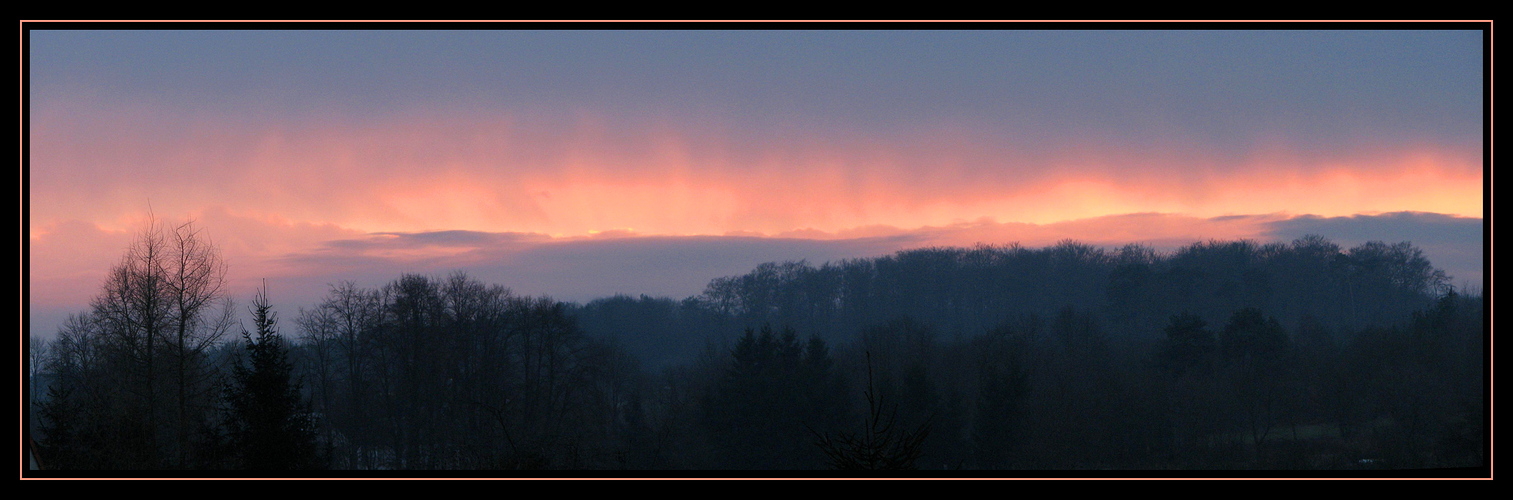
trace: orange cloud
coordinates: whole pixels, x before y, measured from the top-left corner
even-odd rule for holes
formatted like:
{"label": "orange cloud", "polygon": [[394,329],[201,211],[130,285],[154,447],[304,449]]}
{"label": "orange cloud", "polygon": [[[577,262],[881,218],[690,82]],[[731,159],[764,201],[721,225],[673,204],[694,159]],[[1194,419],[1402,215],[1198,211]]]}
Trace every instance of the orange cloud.
{"label": "orange cloud", "polygon": [[[32,286],[36,299],[63,302],[86,298],[116,258],[150,206],[164,222],[196,217],[232,261],[242,286],[262,276],[293,276],[313,270],[284,256],[309,254],[334,241],[366,239],[372,233],[456,230],[522,234],[559,241],[650,236],[741,235],[829,241],[905,237],[910,244],[1049,243],[1068,238],[1097,243],[1255,237],[1266,218],[1213,219],[1226,215],[1313,214],[1328,217],[1380,212],[1417,211],[1480,217],[1484,206],[1481,144],[1358,144],[1312,152],[1271,145],[1251,151],[1212,151],[1176,140],[1160,149],[1111,146],[1094,138],[1068,138],[1064,143],[1027,145],[993,131],[944,126],[866,134],[846,131],[770,134],[664,123],[636,124],[579,110],[566,118],[465,111],[401,113],[367,120],[311,119],[282,122],[213,115],[185,116],[141,106],[94,103],[59,106],[33,104],[28,183]],[[418,247],[373,247],[332,253],[352,262],[470,263],[481,256],[475,248],[449,243]]]}
{"label": "orange cloud", "polygon": [[1284,212],[1331,216],[1406,210],[1480,216],[1483,177],[1479,150],[1447,146],[1391,146],[1313,154],[1264,149],[1252,155],[1200,150],[1126,152],[1083,139],[1038,148],[1003,146],[987,133],[948,129],[875,137],[844,134],[768,143],[728,131],[682,130],[664,124],[641,129],[580,113],[576,125],[465,113],[448,116],[415,112],[364,123],[312,120],[290,123],[242,123],[228,118],[180,117],[138,109],[106,107],[90,117],[42,112],[33,118],[30,194],[33,226],[83,219],[119,231],[150,202],[161,215],[183,215],[221,205],[233,212],[374,231],[420,231],[450,229],[535,232],[567,236],[630,228],[641,234],[687,235],[750,232],[770,235],[804,229],[834,232],[873,224],[907,228],[945,225],[982,219],[1043,224],[1122,213],[1159,212],[1198,216]]}

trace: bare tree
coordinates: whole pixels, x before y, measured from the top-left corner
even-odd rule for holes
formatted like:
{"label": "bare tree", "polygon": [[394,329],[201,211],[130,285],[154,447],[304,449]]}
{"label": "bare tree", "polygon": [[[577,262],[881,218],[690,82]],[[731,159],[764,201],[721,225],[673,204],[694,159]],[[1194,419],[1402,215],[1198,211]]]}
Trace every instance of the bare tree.
{"label": "bare tree", "polygon": [[[312,366],[315,371],[316,381],[314,402],[319,405],[319,412],[323,418],[329,418],[333,399],[331,393],[333,389],[333,370],[338,319],[336,308],[323,304],[313,309],[300,308],[300,313],[296,321],[301,331],[301,338],[309,348]],[[324,442],[329,446],[333,441],[332,428],[329,423],[322,423],[324,434]]]}
{"label": "bare tree", "polygon": [[36,410],[41,387],[40,382],[40,376],[44,368],[44,364],[50,344],[46,339],[33,335],[28,338],[28,362],[27,366],[28,386],[28,415],[29,422],[35,422],[31,418]]}
{"label": "bare tree", "polygon": [[[94,301],[94,315],[109,338],[109,345],[128,367],[124,382],[137,399],[138,405],[134,410],[150,425],[157,424],[159,366],[157,356],[158,344],[171,328],[172,313],[165,262],[170,249],[162,227],[155,218],[150,218],[146,226],[131,245],[120,264],[111,269],[102,288],[102,292]],[[148,433],[149,450],[157,450],[156,433]]]}
{"label": "bare tree", "polygon": [[[226,266],[218,250],[190,221],[167,231],[156,219],[151,217],[120,263],[111,270],[98,297],[93,302],[94,316],[109,340],[108,344],[129,368],[127,385],[140,402],[140,414],[154,430],[148,437],[153,450],[159,450],[158,431],[171,428],[176,449],[165,456],[175,456],[181,465],[187,456],[189,431],[197,423],[196,416],[210,405],[195,403],[208,398],[212,384],[208,383],[214,372],[208,369],[205,353],[231,327],[234,311],[224,293]],[[165,383],[172,391],[165,395]]]}
{"label": "bare tree", "polygon": [[[175,430],[180,462],[186,459],[189,430],[193,419],[190,414],[195,399],[201,399],[213,385],[206,383],[213,372],[207,369],[204,353],[232,327],[233,307],[223,292],[227,267],[218,250],[191,220],[176,227],[168,237],[170,262],[165,266],[168,273],[167,290],[172,303],[174,334],[169,343],[169,353],[175,361],[174,367],[177,410]],[[219,311],[211,311],[217,303],[221,306]]]}
{"label": "bare tree", "polygon": [[[321,317],[329,314],[333,361],[340,361],[345,388],[333,383],[330,391],[345,390],[345,398],[332,398],[329,402],[332,408],[327,416],[328,425],[340,427],[350,449],[344,454],[353,467],[366,467],[368,463],[367,454],[358,452],[369,442],[369,425],[364,409],[369,402],[366,397],[372,336],[376,330],[381,311],[378,291],[358,287],[355,282],[345,281],[332,286],[327,298],[319,305]],[[333,366],[333,376],[339,371]]]}

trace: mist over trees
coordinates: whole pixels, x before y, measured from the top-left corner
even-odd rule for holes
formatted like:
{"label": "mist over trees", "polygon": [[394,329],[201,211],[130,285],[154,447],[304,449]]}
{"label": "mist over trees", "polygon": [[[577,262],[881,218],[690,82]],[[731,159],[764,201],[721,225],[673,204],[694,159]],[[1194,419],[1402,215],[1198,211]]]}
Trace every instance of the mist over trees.
{"label": "mist over trees", "polygon": [[1112,251],[1069,241],[1038,250],[1016,245],[918,249],[878,258],[845,260],[816,267],[803,261],[763,264],[748,274],[714,279],[695,303],[744,324],[771,322],[840,338],[899,317],[909,317],[952,335],[978,334],[1022,314],[1051,317],[1064,307],[1095,314],[1115,338],[1153,336],[1172,315],[1190,313],[1216,324],[1243,307],[1257,307],[1291,325],[1307,314],[1333,331],[1394,324],[1449,290],[1449,279],[1410,244],[1371,242],[1346,251],[1320,237],[1312,236],[1289,243],[1258,244],[1249,240],[1200,242],[1163,256],[1150,248],[1132,244]]}
{"label": "mist over trees", "polygon": [[713,279],[703,293],[683,299],[615,296],[579,305],[520,294],[458,273],[443,277],[403,274],[378,288],[334,282],[320,302],[292,311],[272,311],[265,288],[251,298],[251,327],[228,339],[238,322],[224,286],[225,265],[212,243],[190,223],[167,229],[153,222],[111,270],[91,308],[70,318],[32,357],[33,432],[47,467],[66,470],[182,469],[483,470],[609,469],[843,470],[1322,469],[1477,467],[1486,464],[1484,299],[1458,293],[1413,245],[1373,242],[1346,249],[1314,235],[1288,243],[1202,241],[1165,254],[1136,244],[1109,250],[1068,241],[1037,250],[1013,245],[922,249],[814,265],[803,261],[762,264],[746,274]]}

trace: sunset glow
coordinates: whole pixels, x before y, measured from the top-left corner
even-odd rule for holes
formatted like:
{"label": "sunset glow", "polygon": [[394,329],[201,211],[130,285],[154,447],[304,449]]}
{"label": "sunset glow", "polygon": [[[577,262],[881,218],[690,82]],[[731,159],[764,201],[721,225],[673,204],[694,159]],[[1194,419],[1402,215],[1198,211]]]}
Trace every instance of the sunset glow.
{"label": "sunset glow", "polygon": [[1489,478],[1491,148],[1491,21],[1188,22],[625,22],[23,21],[23,426],[27,478],[162,477],[536,478],[709,476],[851,478],[984,478],[1140,474],[1343,477]]}
{"label": "sunset glow", "polygon": [[[925,245],[1048,244],[1067,238],[1099,244],[1152,243],[1168,246],[1207,239],[1276,239],[1275,224],[1302,215],[1330,218],[1409,212],[1478,220],[1484,215],[1479,66],[1454,66],[1455,78],[1416,85],[1453,85],[1445,103],[1426,102],[1414,88],[1333,79],[1319,68],[1374,75],[1364,59],[1298,62],[1319,65],[1304,76],[1247,82],[1255,88],[1215,85],[1206,66],[1130,66],[1127,77],[1168,83],[1147,88],[1022,49],[973,48],[994,39],[991,33],[903,34],[962,51],[963,59],[909,58],[860,65],[845,33],[810,55],[782,53],[763,74],[728,73],[719,54],[685,53],[659,36],[722,37],[720,33],[612,35],[643,44],[671,68],[626,70],[624,83],[596,80],[602,69],[587,62],[538,63],[536,72],[472,73],[440,62],[457,55],[445,46],[412,60],[385,53],[390,64],[464,73],[387,80],[348,60],[364,44],[334,45],[304,61],[280,61],[240,80],[218,80],[150,50],[172,33],[140,34],[142,66],[120,66],[109,45],[72,40],[108,35],[39,33],[32,56],[27,187],[30,302],[51,307],[81,307],[150,213],[168,224],[194,219],[226,254],[236,287],[270,276],[321,282],[387,265],[426,273],[505,263],[547,245],[584,249],[610,240],[822,242],[834,253],[793,253],[792,258],[859,257]],[[218,68],[221,49],[197,48],[186,60]],[[1071,61],[1104,55],[1067,49],[1056,34],[1045,41]],[[632,290],[542,289],[532,291],[584,295]],[[611,66],[623,56],[594,49],[586,56]],[[1296,99],[1299,112],[1275,111],[1268,100]],[[1447,47],[1480,47],[1465,36],[1450,34]],[[517,52],[493,48],[479,57],[512,60]],[[743,256],[720,268],[735,272],[755,264]],[[697,284],[647,288],[696,294]],[[236,34],[227,53],[250,50]],[[1451,62],[1481,60],[1458,52]],[[432,237],[451,230],[467,238]],[[333,90],[299,82],[326,81]]]}
{"label": "sunset glow", "polygon": [[[737,232],[773,235],[805,228],[831,233],[874,224],[912,229],[980,219],[1041,224],[1127,213],[1156,212],[1204,217],[1279,212],[1333,216],[1396,211],[1420,211],[1476,217],[1483,207],[1480,150],[1407,148],[1341,153],[1319,158],[1295,153],[1286,162],[1264,157],[1223,164],[1223,160],[1193,155],[1135,154],[1088,159],[1087,154],[1030,157],[967,137],[941,141],[975,162],[938,162],[920,151],[946,147],[933,143],[848,145],[845,139],[829,150],[728,138],[704,142],[664,136],[655,151],[637,150],[635,130],[598,133],[631,140],[553,138],[553,131],[526,131],[471,122],[309,129],[301,124],[269,124],[255,131],[229,117],[189,120],[158,135],[179,139],[102,144],[89,139],[110,123],[109,136],[140,134],[142,119],[123,116],[78,131],[80,117],[40,118],[33,134],[32,227],[80,219],[118,231],[133,223],[121,214],[145,214],[148,202],[161,215],[179,218],[212,207],[371,232],[453,229],[533,232],[574,236],[630,227],[648,235],[715,235]],[[84,186],[70,180],[88,170],[110,182]],[[1138,176],[1120,171],[1137,165]]]}

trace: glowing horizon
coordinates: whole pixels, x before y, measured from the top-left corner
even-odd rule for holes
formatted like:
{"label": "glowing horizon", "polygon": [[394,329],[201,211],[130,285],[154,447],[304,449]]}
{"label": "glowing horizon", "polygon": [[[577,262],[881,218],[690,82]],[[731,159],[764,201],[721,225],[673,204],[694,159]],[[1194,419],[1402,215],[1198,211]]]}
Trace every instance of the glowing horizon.
{"label": "glowing horizon", "polygon": [[[1045,152],[997,148],[984,134],[881,140],[841,135],[826,145],[754,144],[748,139],[683,132],[598,131],[588,138],[467,119],[433,119],[420,124],[392,120],[362,127],[290,124],[253,128],[223,116],[163,127],[137,116],[92,116],[88,132],[76,130],[83,117],[34,117],[30,222],[35,229],[66,220],[89,221],[117,231],[139,223],[149,203],[160,213],[181,217],[218,205],[235,212],[307,223],[327,223],[364,232],[447,230],[508,231],[577,236],[630,229],[648,235],[780,234],[804,230],[835,232],[879,224],[907,229],[980,220],[1042,224],[1129,213],[1156,212],[1199,217],[1286,212],[1330,217],[1405,211],[1481,216],[1483,179],[1479,147],[1385,146],[1325,154],[1270,150],[1241,157],[1203,152],[1122,154],[1073,141]],[[82,190],[72,179],[86,172],[107,177],[109,192]],[[89,136],[103,132],[115,136],[156,132],[155,139],[100,143]]]}
{"label": "glowing horizon", "polygon": [[1022,31],[330,32],[46,31],[29,31],[27,157],[28,307],[82,308],[150,212],[165,224],[195,219],[226,255],[236,295],[264,276],[300,284],[289,300],[313,300],[327,280],[470,268],[523,291],[579,298],[623,292],[694,293],[707,280],[771,260],[855,258],[929,245],[1046,244],[1069,238],[1100,245],[1285,238],[1314,228],[1342,241],[1411,239],[1462,278],[1482,276],[1480,222],[1486,217],[1481,33],[1477,31]]}
{"label": "glowing horizon", "polygon": [[[303,120],[248,125],[214,114],[166,119],[167,111],[99,109],[87,116],[41,113],[33,117],[29,227],[31,258],[32,300],[46,304],[83,303],[151,211],[164,223],[198,220],[233,263],[233,283],[246,288],[258,276],[296,276],[320,271],[283,262],[289,256],[327,252],[329,243],[385,233],[468,231],[533,235],[530,245],[610,238],[720,236],[834,241],[909,236],[912,245],[1045,244],[1068,238],[1103,244],[1267,237],[1265,222],[1298,216],[1343,217],[1403,212],[1482,217],[1484,180],[1479,145],[1380,145],[1318,153],[1273,146],[1249,154],[1192,149],[1125,154],[1091,139],[1033,150],[1000,148],[987,133],[962,131],[882,138],[831,133],[824,140],[763,144],[737,133],[719,134],[661,126],[649,131],[611,128],[604,120],[584,119],[566,130],[528,124],[529,120],[485,120],[469,114],[419,117],[406,114],[356,125]],[[476,265],[473,249],[427,245],[349,253],[395,265]],[[1210,221],[1227,216],[1247,217],[1233,224]],[[99,180],[80,190],[79,175]]]}

